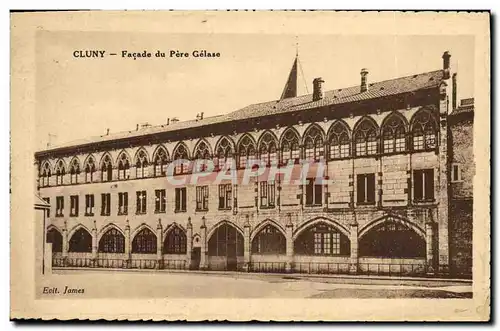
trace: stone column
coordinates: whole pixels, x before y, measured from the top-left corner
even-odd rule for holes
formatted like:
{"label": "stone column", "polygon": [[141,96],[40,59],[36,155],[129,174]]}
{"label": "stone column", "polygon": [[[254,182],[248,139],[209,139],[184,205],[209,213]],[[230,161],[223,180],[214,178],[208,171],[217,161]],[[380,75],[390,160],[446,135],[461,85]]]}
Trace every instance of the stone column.
{"label": "stone column", "polygon": [[62,255],[63,259],[66,259],[68,257],[69,245],[68,236],[67,223],[68,222],[64,221],[64,226],[62,230]]}
{"label": "stone column", "polygon": [[350,256],[349,273],[352,274],[357,274],[358,272],[358,224],[356,223],[351,223],[350,226]]}
{"label": "stone column", "polygon": [[250,232],[250,228],[249,217],[250,216],[246,215],[246,220],[244,226],[244,263],[243,270],[248,272],[249,270],[250,272],[251,253]]}
{"label": "stone column", "polygon": [[204,270],[208,269],[207,252],[207,233],[205,221],[205,217],[203,215],[202,220],[202,224],[200,227],[200,238],[201,242],[200,257],[200,270]]}
{"label": "stone column", "polygon": [[96,222],[94,219],[94,224],[92,230],[91,229],[92,235],[92,255],[93,263],[95,264],[97,263],[98,253],[98,238],[97,231]]}
{"label": "stone column", "polygon": [[192,248],[193,234],[193,230],[191,221],[191,217],[188,217],[188,222],[186,228],[187,229],[186,234],[187,239],[186,246],[186,267],[187,269],[191,269]]}
{"label": "stone column", "polygon": [[130,227],[128,219],[126,222],[125,231],[125,256],[124,260],[125,264],[125,267],[128,268],[130,267],[130,257],[131,259],[130,252],[130,244],[131,246],[130,237]]}
{"label": "stone column", "polygon": [[287,272],[292,272],[293,270],[294,247],[293,236],[293,225],[291,221],[291,216],[289,212],[288,217],[288,223],[287,221],[285,232],[286,230],[286,265],[285,267]]}
{"label": "stone column", "polygon": [[163,245],[163,229],[160,217],[158,220],[157,229],[157,256],[157,263],[156,268],[158,269],[162,269],[163,267],[163,249],[162,251]]}
{"label": "stone column", "polygon": [[434,257],[434,223],[430,222],[426,222],[425,226],[426,246],[426,251],[427,273],[430,274],[434,274],[435,270],[434,269],[435,262]]}

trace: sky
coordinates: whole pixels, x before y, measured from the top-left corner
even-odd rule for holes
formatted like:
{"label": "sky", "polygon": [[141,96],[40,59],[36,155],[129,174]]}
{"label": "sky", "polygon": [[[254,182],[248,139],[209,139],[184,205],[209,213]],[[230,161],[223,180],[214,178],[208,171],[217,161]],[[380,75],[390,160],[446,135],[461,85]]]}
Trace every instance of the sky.
{"label": "sky", "polygon": [[[297,51],[297,44],[302,71],[299,70],[298,93],[304,94],[312,91],[312,80],[316,77],[323,77],[323,90],[337,89],[360,84],[360,68],[368,68],[368,81],[372,82],[410,75],[442,68],[442,53],[447,50],[452,54],[451,65],[458,73],[458,98],[474,97],[474,39],[470,36],[429,36],[297,35],[239,34],[178,34],[110,32],[38,31],[36,39],[36,120],[37,150],[46,149],[49,141],[52,147],[78,139],[105,134],[108,127],[113,132],[135,130],[137,124],[148,123],[155,125],[165,124],[168,117],[178,117],[181,121],[195,119],[197,113],[204,112],[205,117],[228,113],[254,103],[276,100],[280,97]],[[74,58],[73,51],[104,50],[118,55],[101,58]],[[150,51],[152,57],[134,60],[120,57],[123,50],[130,52]],[[195,49],[221,53],[219,58],[193,58],[191,54]],[[170,49],[190,53],[189,58],[169,58]],[[154,58],[156,50],[166,53],[166,58]]]}

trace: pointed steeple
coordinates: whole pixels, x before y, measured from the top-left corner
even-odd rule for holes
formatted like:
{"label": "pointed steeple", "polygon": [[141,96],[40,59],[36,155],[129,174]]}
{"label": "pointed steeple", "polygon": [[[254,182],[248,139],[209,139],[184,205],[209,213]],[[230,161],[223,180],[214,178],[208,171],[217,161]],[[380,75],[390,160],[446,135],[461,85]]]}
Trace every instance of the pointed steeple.
{"label": "pointed steeple", "polygon": [[297,95],[297,70],[298,54],[297,54],[294,61],[290,72],[286,83],[281,96],[280,99],[281,100],[288,98],[296,97]]}

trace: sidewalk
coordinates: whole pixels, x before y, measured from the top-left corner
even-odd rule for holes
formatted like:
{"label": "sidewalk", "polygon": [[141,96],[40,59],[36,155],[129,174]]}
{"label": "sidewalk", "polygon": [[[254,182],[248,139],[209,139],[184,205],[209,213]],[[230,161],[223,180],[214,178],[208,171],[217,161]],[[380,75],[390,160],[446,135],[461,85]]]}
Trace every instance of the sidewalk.
{"label": "sidewalk", "polygon": [[154,274],[166,274],[207,275],[222,276],[238,278],[255,278],[259,279],[272,278],[291,281],[296,280],[314,280],[319,282],[376,285],[408,285],[437,287],[459,285],[472,285],[472,280],[468,279],[456,279],[428,277],[406,277],[375,275],[359,275],[337,274],[315,274],[293,273],[268,273],[224,271],[186,270],[164,269],[126,269],[116,268],[102,269],[104,268],[66,267],[63,268],[53,267],[53,273],[60,274],[66,271],[73,271],[116,272],[124,272]]}

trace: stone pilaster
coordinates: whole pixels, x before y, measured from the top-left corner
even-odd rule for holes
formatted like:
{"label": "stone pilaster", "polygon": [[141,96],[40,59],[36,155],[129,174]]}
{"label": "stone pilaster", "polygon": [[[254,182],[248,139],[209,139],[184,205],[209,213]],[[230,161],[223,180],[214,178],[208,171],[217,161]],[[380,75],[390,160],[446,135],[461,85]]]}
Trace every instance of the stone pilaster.
{"label": "stone pilaster", "polygon": [[98,255],[98,240],[97,231],[96,222],[94,219],[93,226],[93,227],[91,231],[92,233],[92,259],[95,260],[97,259]]}
{"label": "stone pilaster", "polygon": [[163,245],[163,229],[161,221],[159,217],[156,231],[157,243],[157,263],[156,268],[158,269],[162,269],[163,267],[163,249],[162,251]]}
{"label": "stone pilaster", "polygon": [[62,230],[62,255],[63,259],[66,259],[68,256],[69,247],[68,232],[67,227],[67,223],[68,222],[64,221],[64,226]]}
{"label": "stone pilaster", "polygon": [[434,255],[434,223],[430,222],[426,222],[425,226],[426,246],[426,253],[427,273],[430,274],[434,274],[435,270],[434,269],[435,262]]}
{"label": "stone pilaster", "polygon": [[125,256],[124,258],[126,267],[128,268],[130,265],[130,260],[131,256],[130,253],[131,249],[130,234],[130,227],[128,219],[126,222],[125,231]]}
{"label": "stone pilaster", "polygon": [[200,270],[204,270],[208,269],[207,252],[207,231],[205,222],[205,218],[203,215],[202,220],[202,224],[200,227],[200,239],[201,243],[200,256]]}
{"label": "stone pilaster", "polygon": [[358,272],[358,224],[356,223],[351,223],[350,226],[350,260],[349,273],[353,274],[357,274]]}
{"label": "stone pilaster", "polygon": [[293,268],[294,249],[293,234],[293,224],[291,219],[291,215],[289,212],[287,215],[288,220],[285,228],[286,240],[286,271],[288,272],[292,272]]}
{"label": "stone pilaster", "polygon": [[248,215],[246,215],[246,220],[244,226],[244,263],[243,270],[246,271],[250,271],[251,253],[250,231],[250,226],[249,219]]}
{"label": "stone pilaster", "polygon": [[186,246],[186,267],[187,269],[191,269],[192,248],[193,238],[193,229],[191,221],[191,217],[188,217],[188,222],[186,228],[186,235],[187,239]]}

